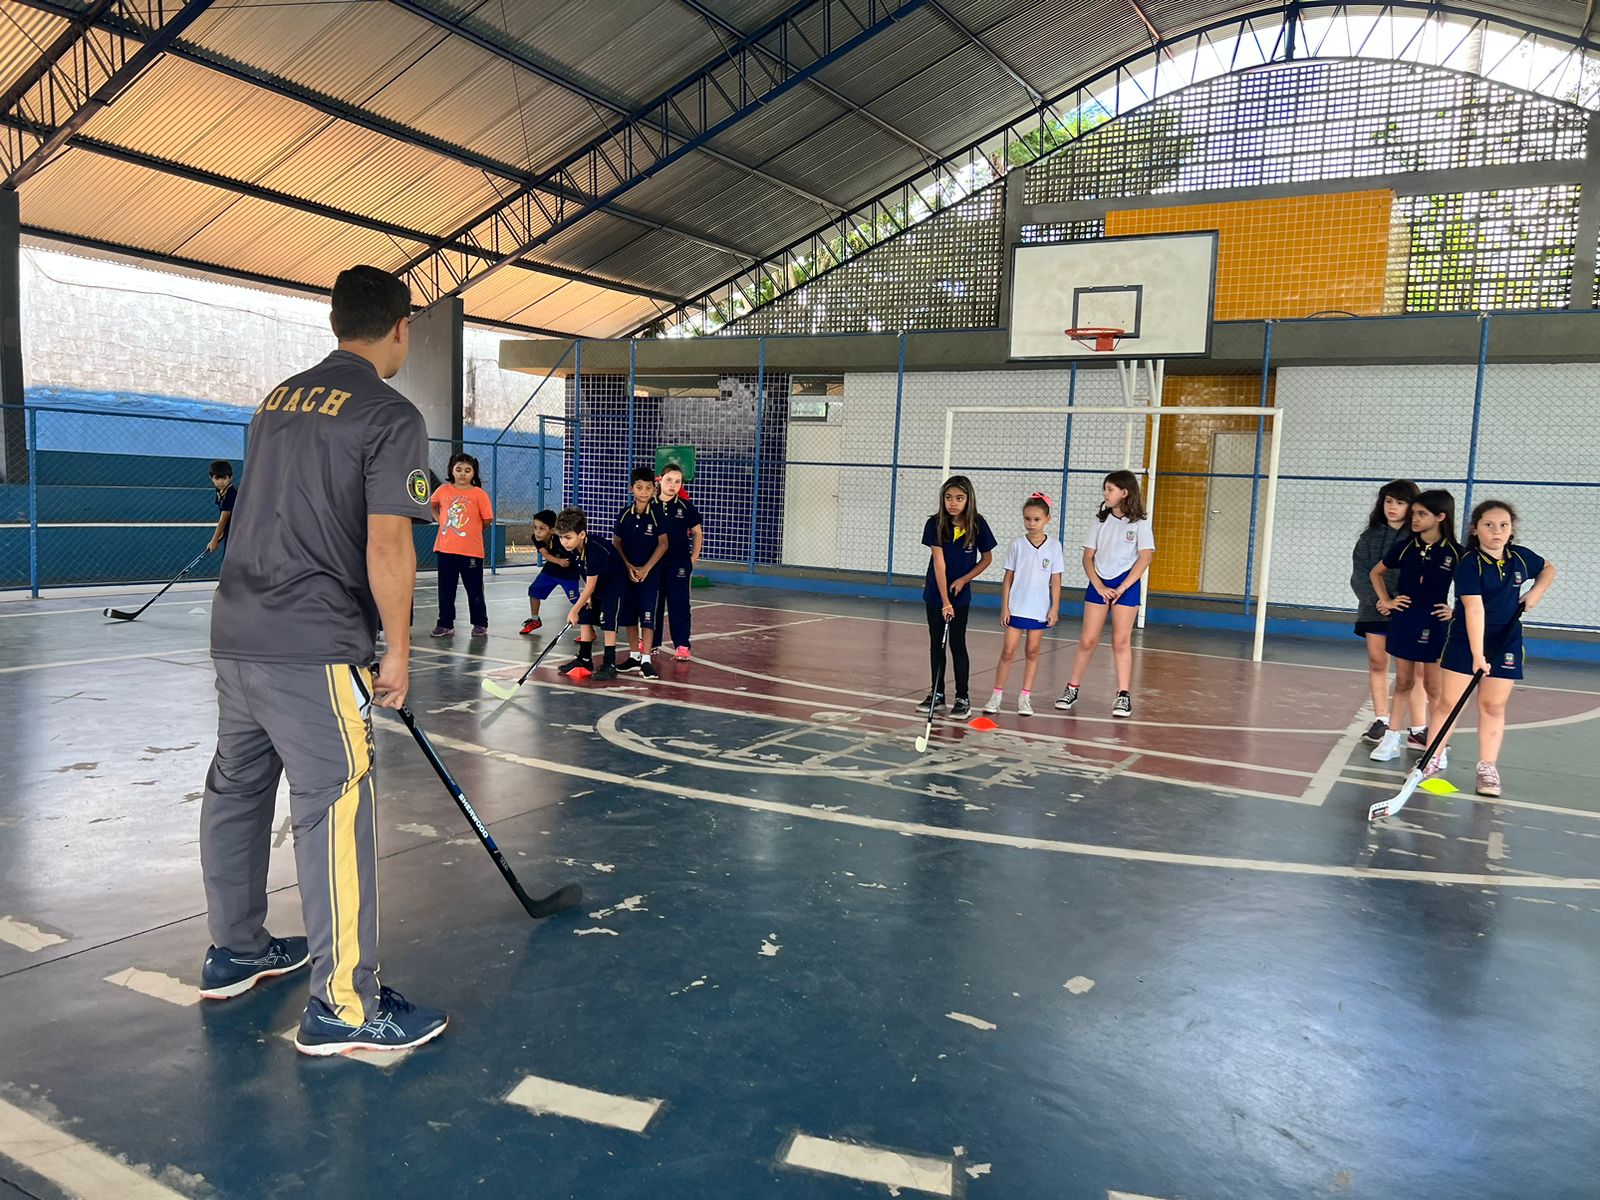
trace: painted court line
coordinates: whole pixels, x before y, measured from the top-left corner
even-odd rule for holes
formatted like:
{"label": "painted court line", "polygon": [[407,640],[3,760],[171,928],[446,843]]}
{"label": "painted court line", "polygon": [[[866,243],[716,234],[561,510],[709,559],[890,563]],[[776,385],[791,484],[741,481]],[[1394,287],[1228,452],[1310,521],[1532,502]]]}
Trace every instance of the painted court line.
{"label": "painted court line", "polygon": [[955,1166],[951,1159],[919,1155],[878,1147],[796,1134],[782,1151],[779,1160],[784,1165],[885,1186],[891,1189],[910,1189],[928,1194],[949,1197],[955,1194]]}
{"label": "painted court line", "polygon": [[1161,1200],[1161,1198],[1149,1196],[1142,1194],[1128,1193],[1110,1189],[1107,1193],[1107,1200]]}
{"label": "painted court line", "polygon": [[1364,706],[1358,710],[1343,733],[1331,748],[1321,764],[1312,776],[1302,797],[1305,802],[1319,806],[1326,801],[1355,748],[1360,744],[1367,724],[1368,707]]}
{"label": "painted court line", "polygon": [[27,952],[32,953],[67,941],[64,937],[46,931],[11,916],[0,916],[0,940]]}
{"label": "painted court line", "polygon": [[[1532,875],[1511,879],[1502,874],[1427,871],[1240,858],[1148,850],[1029,837],[954,827],[949,828],[805,806],[623,775],[582,765],[540,758],[504,751],[436,732],[429,737],[437,746],[581,779],[586,783],[605,783],[762,812],[900,834],[1096,858],[1311,877],[1571,891],[1600,890],[1600,878],[1572,878]],[[376,721],[374,728],[409,738],[409,732],[398,721]]]}
{"label": "painted court line", "polygon": [[198,1004],[200,999],[198,988],[162,973],[132,968],[105,977],[105,982],[182,1007]]}
{"label": "painted court line", "polygon": [[183,1200],[182,1195],[84,1141],[73,1136],[0,1099],[0,1154],[77,1197],[115,1197],[119,1200]]}
{"label": "painted court line", "polygon": [[554,1115],[642,1134],[665,1103],[657,1099],[642,1099],[611,1094],[536,1076],[530,1075],[523,1078],[505,1098],[507,1103],[523,1107],[538,1115]]}
{"label": "painted court line", "polygon": [[174,655],[196,653],[209,653],[210,648],[208,644],[202,646],[165,649],[135,654],[128,654],[72,660],[47,662],[0,667],[0,674],[10,674],[105,663],[160,658]]}

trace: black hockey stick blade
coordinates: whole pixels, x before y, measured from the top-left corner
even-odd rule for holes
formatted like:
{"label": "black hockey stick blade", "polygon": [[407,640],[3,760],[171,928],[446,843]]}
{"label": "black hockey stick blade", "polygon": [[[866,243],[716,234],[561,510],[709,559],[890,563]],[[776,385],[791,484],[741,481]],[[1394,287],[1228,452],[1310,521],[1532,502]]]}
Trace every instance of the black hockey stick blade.
{"label": "black hockey stick blade", "polygon": [[504,702],[514,698],[523,685],[552,649],[572,627],[565,624],[560,631],[544,646],[534,660],[518,679],[509,687],[499,681],[486,676],[480,681],[483,689]]}
{"label": "black hockey stick blade", "polygon": [[409,708],[403,706],[398,710],[401,718],[437,775],[450,793],[518,900],[531,917],[540,919],[574,907],[581,903],[583,894],[580,886],[575,883],[566,885],[542,898],[535,899],[526,892],[475,810],[440,758],[426,735],[417,724]]}
{"label": "black hockey stick blade", "polygon": [[947,620],[943,632],[938,669],[931,682],[930,689],[928,719],[924,733],[916,739],[915,748],[919,754],[925,752],[931,739],[937,697],[945,667],[945,655],[949,639],[950,624]]}
{"label": "black hockey stick blade", "polygon": [[108,618],[125,621],[134,621],[168,590],[183,578],[208,554],[210,550],[202,550],[185,567],[139,608],[133,612],[109,607],[103,610],[103,615]]}

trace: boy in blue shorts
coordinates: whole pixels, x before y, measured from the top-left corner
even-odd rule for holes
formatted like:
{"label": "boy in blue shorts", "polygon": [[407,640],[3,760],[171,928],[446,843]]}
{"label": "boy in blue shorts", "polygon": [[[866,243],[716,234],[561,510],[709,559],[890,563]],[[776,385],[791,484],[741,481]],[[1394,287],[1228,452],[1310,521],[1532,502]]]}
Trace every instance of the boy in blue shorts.
{"label": "boy in blue shorts", "polygon": [[533,517],[534,546],[544,565],[540,573],[529,587],[530,616],[523,624],[519,632],[526,637],[542,627],[540,612],[541,602],[559,589],[570,604],[576,604],[579,594],[579,571],[555,535],[556,514],[550,510],[542,510]]}
{"label": "boy in blue shorts", "polygon": [[693,569],[701,555],[704,535],[701,513],[683,491],[683,470],[677,462],[668,462],[658,482],[659,500],[668,537],[668,551],[663,561],[661,586],[657,602],[652,643],[652,654],[661,647],[666,622],[670,620],[676,660],[685,662],[691,658],[690,593]]}
{"label": "boy in blue shorts", "polygon": [[[627,577],[620,557],[612,546],[603,541],[588,536],[586,516],[580,508],[567,508],[558,515],[554,527],[557,537],[579,572],[582,582],[578,597],[568,615],[567,623],[579,627],[577,656],[559,669],[561,674],[570,674],[579,667],[593,671],[594,679],[607,680],[617,678],[616,639],[618,611],[624,595]],[[604,642],[602,666],[595,670],[592,664],[592,647],[597,626]]]}
{"label": "boy in blue shorts", "polygon": [[627,583],[619,621],[627,632],[630,654],[619,666],[619,670],[639,669],[645,678],[656,678],[657,672],[644,651],[641,629],[653,634],[661,572],[658,567],[668,548],[668,538],[661,510],[655,499],[655,476],[653,468],[641,465],[631,473],[631,487],[633,502],[618,515],[614,524],[613,544],[626,570]]}

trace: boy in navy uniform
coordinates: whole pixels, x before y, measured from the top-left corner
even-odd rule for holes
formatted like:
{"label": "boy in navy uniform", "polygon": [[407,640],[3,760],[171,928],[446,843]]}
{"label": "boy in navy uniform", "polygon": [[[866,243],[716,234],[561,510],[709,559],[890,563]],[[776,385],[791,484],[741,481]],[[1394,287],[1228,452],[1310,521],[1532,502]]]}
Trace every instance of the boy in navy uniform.
{"label": "boy in navy uniform", "polygon": [[216,490],[215,503],[219,514],[216,526],[207,547],[207,554],[216,551],[219,546],[226,548],[228,530],[237,498],[237,489],[233,484],[233,467],[227,460],[215,460],[210,464],[209,473],[212,484]]}
{"label": "boy in navy uniform", "polygon": [[627,632],[630,654],[618,668],[624,670],[638,668],[646,678],[655,678],[657,673],[644,651],[641,628],[653,634],[661,572],[659,566],[668,549],[668,538],[661,509],[655,501],[655,474],[651,467],[637,467],[630,476],[633,502],[618,515],[614,524],[613,543],[625,566],[628,580],[619,621]]}
{"label": "boy in navy uniform", "polygon": [[553,530],[558,516],[551,510],[541,510],[533,518],[534,545],[544,565],[540,573],[529,587],[530,616],[523,624],[519,632],[526,637],[541,628],[543,623],[539,615],[541,602],[558,589],[564,594],[569,604],[576,603],[579,593],[579,571],[566,555]]}
{"label": "boy in navy uniform", "polygon": [[683,470],[677,462],[668,462],[659,480],[660,497],[658,503],[662,512],[668,539],[668,550],[663,561],[661,586],[657,603],[652,643],[652,654],[661,647],[665,623],[670,620],[676,660],[685,661],[691,658],[690,592],[693,569],[701,555],[704,534],[701,513],[683,491]]}
{"label": "boy in navy uniform", "polygon": [[[582,582],[578,597],[568,615],[568,623],[579,627],[577,656],[559,669],[562,674],[570,674],[580,668],[593,671],[594,678],[600,680],[615,679],[618,673],[615,656],[618,612],[623,599],[627,578],[620,555],[606,542],[588,536],[586,516],[580,508],[566,508],[558,515],[555,524],[556,535],[579,572]],[[600,629],[604,644],[602,666],[595,670],[592,665],[592,650],[596,626]]]}

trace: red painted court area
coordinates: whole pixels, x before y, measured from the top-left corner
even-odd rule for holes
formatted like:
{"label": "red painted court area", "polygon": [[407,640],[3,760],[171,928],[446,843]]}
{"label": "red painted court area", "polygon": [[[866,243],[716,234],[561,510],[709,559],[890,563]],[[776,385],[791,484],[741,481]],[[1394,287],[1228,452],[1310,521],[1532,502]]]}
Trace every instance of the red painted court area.
{"label": "red painted court area", "polygon": [[[1023,664],[1014,665],[1003,711],[992,716],[999,729],[986,733],[946,718],[936,721],[931,748],[945,754],[1011,752],[1028,759],[1209,789],[1320,805],[1354,756],[1368,776],[1345,776],[1343,782],[1371,787],[1385,783],[1379,763],[1367,767],[1359,736],[1368,719],[1366,673],[1357,669],[1265,662],[1192,651],[1135,647],[1133,720],[1110,717],[1115,688],[1110,646],[1103,643],[1082,685],[1082,698],[1070,714],[1051,707],[1071,667],[1077,625],[1069,619],[1046,639],[1034,691],[1035,715],[1024,717],[1014,711]],[[880,618],[718,602],[696,609],[693,662],[657,658],[661,679],[648,686],[653,696],[789,721],[806,720],[867,735],[918,731],[925,720],[913,710],[930,685],[926,629],[909,605],[904,617]],[[1511,726],[1567,723],[1600,714],[1600,696],[1579,692],[1522,687],[1517,693]],[[996,613],[978,609],[969,630],[972,700],[979,709],[988,698],[1003,638]],[[1397,783],[1410,762],[1389,763]]]}

